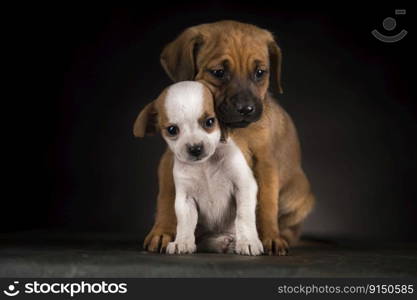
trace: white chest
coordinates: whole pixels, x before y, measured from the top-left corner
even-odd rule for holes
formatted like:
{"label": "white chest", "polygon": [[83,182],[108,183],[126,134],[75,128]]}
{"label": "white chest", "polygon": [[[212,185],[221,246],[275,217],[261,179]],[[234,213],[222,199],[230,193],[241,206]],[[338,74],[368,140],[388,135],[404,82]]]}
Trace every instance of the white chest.
{"label": "white chest", "polygon": [[252,172],[247,163],[242,153],[231,139],[228,143],[220,145],[215,154],[205,162],[198,164],[185,164],[178,161],[174,162],[174,179],[176,187],[181,189],[189,200],[195,201],[198,211],[198,223],[201,231],[220,232],[228,231],[233,232],[233,226],[236,214],[236,205],[234,197],[236,190],[237,182],[242,185],[242,180],[250,184],[256,184]]}

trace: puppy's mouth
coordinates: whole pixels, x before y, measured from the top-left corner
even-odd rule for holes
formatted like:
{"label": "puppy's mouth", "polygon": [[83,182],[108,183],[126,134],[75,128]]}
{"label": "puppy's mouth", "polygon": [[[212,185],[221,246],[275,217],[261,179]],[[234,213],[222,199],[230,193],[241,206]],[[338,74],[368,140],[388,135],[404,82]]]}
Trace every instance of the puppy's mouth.
{"label": "puppy's mouth", "polygon": [[251,121],[242,120],[240,121],[230,122],[226,122],[224,123],[226,127],[233,128],[244,128],[248,126],[248,125],[252,123]]}
{"label": "puppy's mouth", "polygon": [[259,114],[254,115],[245,117],[243,116],[237,115],[233,113],[227,114],[222,113],[218,113],[218,118],[220,122],[224,125],[229,128],[244,128],[251,124],[251,123],[255,122],[259,120],[261,115]]}
{"label": "puppy's mouth", "polygon": [[205,162],[211,155],[205,154],[203,154],[197,157],[189,155],[184,156],[180,155],[176,155],[177,159],[184,163],[191,164],[197,164]]}
{"label": "puppy's mouth", "polygon": [[196,157],[191,156],[188,158],[188,162],[195,163],[199,163],[203,162],[208,159],[208,155],[206,154]]}
{"label": "puppy's mouth", "polygon": [[219,114],[219,120],[228,128],[245,128],[251,124],[259,120],[261,116],[262,115],[258,114],[250,117],[236,118],[229,118],[225,116],[222,118]]}

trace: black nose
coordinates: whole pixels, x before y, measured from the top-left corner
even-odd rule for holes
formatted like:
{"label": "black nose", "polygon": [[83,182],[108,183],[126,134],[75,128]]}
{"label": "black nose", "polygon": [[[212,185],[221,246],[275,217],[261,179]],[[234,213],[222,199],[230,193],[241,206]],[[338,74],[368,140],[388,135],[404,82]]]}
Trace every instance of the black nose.
{"label": "black nose", "polygon": [[246,116],[252,114],[254,111],[254,106],[250,105],[245,105],[247,106],[244,106],[240,108],[238,108],[238,112],[242,115]]}
{"label": "black nose", "polygon": [[192,145],[188,146],[188,153],[192,156],[196,157],[200,156],[203,152],[204,148],[203,144],[194,144],[196,145]]}

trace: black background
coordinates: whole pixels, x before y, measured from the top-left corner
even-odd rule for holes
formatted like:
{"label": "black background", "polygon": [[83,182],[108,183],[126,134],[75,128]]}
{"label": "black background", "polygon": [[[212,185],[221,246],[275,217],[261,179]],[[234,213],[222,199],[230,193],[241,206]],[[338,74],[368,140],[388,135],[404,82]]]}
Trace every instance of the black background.
{"label": "black background", "polygon": [[[283,52],[283,93],[278,100],[292,116],[298,129],[303,151],[303,164],[317,198],[317,207],[305,223],[305,231],[311,235],[412,241],[417,239],[416,170],[416,101],[411,96],[411,82],[415,80],[413,37],[410,11],[404,16],[394,16],[394,9],[407,7],[364,8],[360,5],[340,5],[332,10],[286,10],[275,2],[227,3],[158,3],[127,8],[77,5],[69,3],[52,6],[28,6],[7,10],[6,34],[2,38],[4,51],[2,111],[3,137],[3,190],[0,231],[35,230],[113,231],[137,233],[139,240],[151,227],[155,208],[157,163],[165,145],[157,136],[136,141],[132,134],[133,121],[141,108],[159,94],[170,82],[159,64],[159,55],[163,47],[188,26],[225,19],[232,19],[255,24],[273,31]],[[377,40],[369,33],[374,29],[389,35],[382,27],[382,20],[389,16],[397,18],[397,27],[394,34],[405,28],[410,32],[400,43],[387,44]]]}

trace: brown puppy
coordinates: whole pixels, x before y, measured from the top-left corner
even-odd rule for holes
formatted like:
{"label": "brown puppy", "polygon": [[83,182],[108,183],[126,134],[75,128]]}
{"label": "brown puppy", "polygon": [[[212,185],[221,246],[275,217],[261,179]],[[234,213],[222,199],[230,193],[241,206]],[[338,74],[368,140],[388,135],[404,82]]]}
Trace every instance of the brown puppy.
{"label": "brown puppy", "polygon": [[[162,66],[173,81],[194,80],[204,81],[214,94],[217,116],[244,154],[247,161],[254,173],[258,184],[257,229],[266,254],[285,255],[289,244],[297,240],[301,223],[313,207],[314,199],[307,179],[301,167],[300,149],[296,130],[290,117],[274,100],[268,93],[270,78],[277,84],[278,91],[282,93],[280,81],[281,52],[270,32],[252,25],[231,21],[222,21],[188,28],[174,41],[166,46],[161,55]],[[173,159],[171,151],[166,151],[162,158],[159,167],[159,191],[155,224],[145,240],[144,248],[153,252],[164,251],[167,244],[175,238],[176,219],[174,209],[174,201],[175,193],[172,175]]]}

